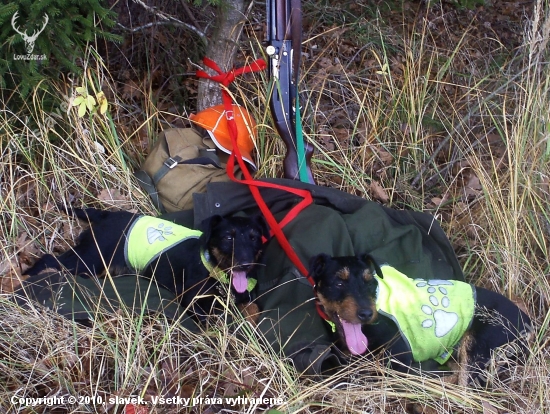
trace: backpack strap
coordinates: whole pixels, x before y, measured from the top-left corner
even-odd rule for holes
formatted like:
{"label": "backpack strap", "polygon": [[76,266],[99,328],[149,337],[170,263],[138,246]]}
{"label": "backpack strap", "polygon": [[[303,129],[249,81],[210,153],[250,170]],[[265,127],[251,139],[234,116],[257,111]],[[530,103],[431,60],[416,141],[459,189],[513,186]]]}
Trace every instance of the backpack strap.
{"label": "backpack strap", "polygon": [[146,191],[151,198],[156,208],[158,208],[161,213],[167,213],[159,197],[157,187],[159,182],[165,177],[167,173],[178,165],[185,164],[190,164],[211,165],[219,169],[223,168],[220,160],[216,153],[215,149],[205,148],[201,148],[199,151],[199,157],[193,159],[185,160],[178,156],[170,157],[166,159],[158,170],[154,173],[152,177],[144,170],[137,170],[134,174],[143,190]]}
{"label": "backpack strap", "polygon": [[158,192],[152,179],[144,170],[139,170],[134,173],[134,175],[137,179],[140,186],[150,197],[155,207],[162,213],[166,213],[166,210],[160,200]]}

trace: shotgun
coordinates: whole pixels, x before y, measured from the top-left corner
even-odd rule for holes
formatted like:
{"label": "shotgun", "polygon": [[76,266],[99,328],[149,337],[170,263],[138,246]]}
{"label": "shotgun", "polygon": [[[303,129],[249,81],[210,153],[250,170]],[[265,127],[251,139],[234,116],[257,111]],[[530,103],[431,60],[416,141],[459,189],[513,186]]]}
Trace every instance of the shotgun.
{"label": "shotgun", "polygon": [[300,0],[267,0],[267,46],[266,51],[270,59],[269,70],[269,76],[272,82],[270,101],[270,108],[277,131],[283,140],[286,147],[286,152],[283,162],[284,177],[314,184],[310,166],[313,147],[303,139],[298,91],[298,87],[302,34],[302,20]]}

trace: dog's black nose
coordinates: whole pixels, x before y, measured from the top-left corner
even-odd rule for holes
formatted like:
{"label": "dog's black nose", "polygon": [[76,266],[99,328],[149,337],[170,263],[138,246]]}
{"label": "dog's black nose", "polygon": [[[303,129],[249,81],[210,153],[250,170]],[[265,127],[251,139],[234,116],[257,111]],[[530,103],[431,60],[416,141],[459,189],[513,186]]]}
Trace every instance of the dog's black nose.
{"label": "dog's black nose", "polygon": [[373,316],[373,312],[372,310],[367,308],[368,309],[362,309],[357,312],[357,317],[363,322],[367,322],[371,320]]}
{"label": "dog's black nose", "polygon": [[238,268],[241,271],[243,271],[247,273],[253,268],[253,265],[251,264],[242,264],[244,265],[239,265]]}

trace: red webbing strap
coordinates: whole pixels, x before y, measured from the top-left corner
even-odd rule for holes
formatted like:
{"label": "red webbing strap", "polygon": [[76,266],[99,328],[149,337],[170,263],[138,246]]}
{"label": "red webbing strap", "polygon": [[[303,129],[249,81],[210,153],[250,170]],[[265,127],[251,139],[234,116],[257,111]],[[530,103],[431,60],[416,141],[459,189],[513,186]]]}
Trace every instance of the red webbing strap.
{"label": "red webbing strap", "polygon": [[[283,233],[282,228],[291,221],[306,207],[312,203],[313,199],[309,191],[276,184],[258,181],[252,177],[241,155],[237,142],[238,130],[233,114],[233,103],[231,97],[226,89],[222,89],[222,99],[233,148],[227,164],[227,173],[232,181],[248,185],[252,195],[275,237],[285,253],[300,272],[314,286],[315,284],[306,268],[301,261]],[[294,194],[304,199],[290,210],[280,223],[277,222],[261,195],[259,187],[277,189]],[[220,83],[226,87],[239,75],[256,71],[264,70],[267,66],[264,60],[259,59],[247,66],[224,73],[215,62],[207,58],[203,59],[204,64],[219,74],[212,77],[203,71],[197,71],[196,75],[201,78],[209,79]],[[244,179],[238,180],[234,174],[235,158],[243,173]],[[320,306],[316,301],[317,310],[322,318],[329,319]]]}
{"label": "red webbing strap", "polygon": [[[245,73],[249,73],[264,70],[268,67],[263,59],[257,59],[249,65],[244,66],[240,68],[234,69],[228,72],[223,72],[215,62],[206,57],[202,60],[206,66],[218,73],[218,75],[211,76],[199,69],[196,73],[197,77],[208,79],[219,83],[227,87],[231,83],[235,80],[236,77]],[[225,104],[225,96],[231,101],[231,98],[226,90],[222,90],[222,96]],[[236,125],[235,130],[236,132]]]}

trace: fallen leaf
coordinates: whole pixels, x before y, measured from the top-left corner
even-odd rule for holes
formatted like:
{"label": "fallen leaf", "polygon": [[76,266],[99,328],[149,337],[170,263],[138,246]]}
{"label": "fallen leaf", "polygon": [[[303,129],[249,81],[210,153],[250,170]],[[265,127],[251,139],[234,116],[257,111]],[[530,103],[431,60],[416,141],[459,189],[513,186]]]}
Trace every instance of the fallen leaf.
{"label": "fallen leaf", "polygon": [[482,189],[482,187],[479,179],[477,175],[472,171],[468,174],[468,176],[467,181],[464,187],[464,193],[467,199],[477,197],[480,193]]}
{"label": "fallen leaf", "polygon": [[138,85],[135,81],[131,80],[130,80],[125,83],[123,90],[122,97],[124,99],[131,99],[140,98],[144,95],[143,94]]}
{"label": "fallen leaf", "polygon": [[9,260],[4,260],[0,262],[0,275],[7,273],[12,270],[18,268],[19,266],[18,262],[16,258],[13,258]]}
{"label": "fallen leaf", "polygon": [[0,278],[0,293],[12,293],[20,286],[22,281],[28,278],[28,276],[22,276],[18,270],[14,268]]}
{"label": "fallen leaf", "polygon": [[116,206],[122,209],[131,205],[129,198],[121,193],[119,189],[113,189],[107,188],[102,190],[101,190],[97,197],[100,200]]}
{"label": "fallen leaf", "polygon": [[162,364],[162,368],[160,372],[160,378],[164,387],[163,394],[173,396],[177,396],[183,398],[192,398],[195,393],[195,387],[188,385],[180,385],[182,379],[185,375],[181,375],[177,361],[164,360]]}
{"label": "fallen leaf", "polygon": [[488,402],[486,401],[484,401],[482,402],[483,414],[497,414],[499,413],[497,409]]}
{"label": "fallen leaf", "polygon": [[258,381],[254,373],[251,368],[247,368],[240,374],[242,375],[243,383],[245,386],[251,389],[255,388],[257,385]]}
{"label": "fallen leaf", "polygon": [[236,384],[230,382],[226,382],[222,385],[225,390],[223,394],[223,396],[227,398],[231,398],[238,395],[240,391],[241,387],[240,387]]}
{"label": "fallen leaf", "polygon": [[382,186],[381,184],[376,181],[372,181],[370,185],[370,190],[373,198],[377,199],[378,200],[384,204],[388,203],[389,199],[389,197],[386,191]]}
{"label": "fallen leaf", "polygon": [[469,208],[467,204],[463,202],[458,202],[453,205],[453,213],[455,216],[459,216],[465,213]]}
{"label": "fallen leaf", "polygon": [[392,154],[381,147],[375,147],[375,150],[378,157],[383,164],[387,166],[392,164],[394,158]]}
{"label": "fallen leaf", "polygon": [[17,237],[16,244],[18,252],[19,262],[23,268],[30,266],[34,262],[37,257],[41,256],[41,252],[37,247],[33,239],[29,239],[27,232],[23,232]]}
{"label": "fallen leaf", "polygon": [[441,205],[443,201],[443,199],[438,197],[433,197],[432,199],[431,197],[431,202],[437,207]]}
{"label": "fallen leaf", "polygon": [[27,202],[27,200],[32,200],[36,195],[36,181],[30,178],[25,177],[19,180],[14,185],[16,198],[19,202],[23,201]]}
{"label": "fallen leaf", "polygon": [[124,413],[127,414],[148,414],[148,407],[143,405],[139,405],[129,404],[125,406]]}
{"label": "fallen leaf", "polygon": [[108,103],[107,99],[102,91],[100,91],[96,96],[99,107],[99,112],[104,115],[108,108]]}

